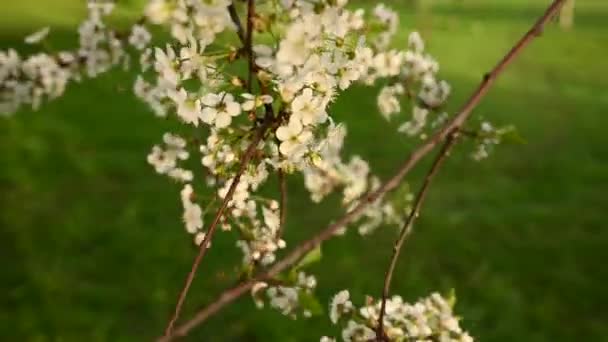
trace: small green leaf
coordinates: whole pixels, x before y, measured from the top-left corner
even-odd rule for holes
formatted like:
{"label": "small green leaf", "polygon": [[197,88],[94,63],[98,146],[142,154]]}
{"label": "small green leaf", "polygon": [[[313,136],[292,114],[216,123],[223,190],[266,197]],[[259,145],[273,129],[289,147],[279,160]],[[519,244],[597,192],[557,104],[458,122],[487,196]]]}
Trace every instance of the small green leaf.
{"label": "small green leaf", "polygon": [[322,256],[321,249],[320,245],[315,248],[307,253],[294,268],[296,269],[300,269],[308,266],[321,260]]}
{"label": "small green leaf", "polygon": [[239,275],[238,277],[240,281],[245,281],[251,279],[253,275],[254,269],[253,265],[252,264],[242,265],[240,272],[239,270]]}
{"label": "small green leaf", "polygon": [[517,130],[514,126],[508,126],[498,130],[497,133],[499,135],[502,142],[506,143],[522,145],[527,144],[527,142],[524,138],[520,136]]}
{"label": "small green leaf", "polygon": [[323,308],[318,299],[313,294],[308,292],[304,290],[299,290],[298,296],[299,302],[303,310],[309,311],[313,316],[319,315],[323,314]]}
{"label": "small green leaf", "polygon": [[446,297],[446,299],[451,308],[455,308],[453,307],[455,306],[457,299],[454,287],[451,289],[450,289]]}

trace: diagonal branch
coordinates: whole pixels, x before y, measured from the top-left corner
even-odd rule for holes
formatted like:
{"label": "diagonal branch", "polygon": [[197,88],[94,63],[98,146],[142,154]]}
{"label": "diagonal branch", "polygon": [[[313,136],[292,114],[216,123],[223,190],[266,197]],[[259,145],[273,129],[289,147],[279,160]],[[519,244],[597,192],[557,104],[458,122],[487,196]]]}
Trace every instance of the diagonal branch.
{"label": "diagonal branch", "polygon": [[230,17],[236,28],[238,37],[243,45],[245,45],[246,38],[238,13],[234,4],[234,1],[231,1],[230,6],[229,4],[228,9]]}
{"label": "diagonal branch", "polygon": [[540,36],[545,26],[559,11],[565,0],[555,0],[533,26],[502,59],[489,74],[485,75],[484,79],[476,91],[452,122],[441,133],[445,132],[447,136],[441,150],[432,167],[429,171],[420,190],[415,201],[414,207],[402,229],[400,234],[394,246],[389,268],[386,274],[383,288],[382,299],[378,322],[377,333],[378,340],[388,340],[384,332],[383,325],[383,319],[385,312],[386,302],[389,292],[393,274],[403,244],[411,232],[413,227],[414,222],[417,218],[429,186],[435,174],[437,173],[449,151],[457,141],[458,134],[461,126],[470,116],[473,110],[484,96],[498,77],[505,69],[536,37]]}
{"label": "diagonal branch", "polygon": [[430,185],[434,177],[438,172],[453,146],[456,144],[459,132],[454,130],[448,137],[434,161],[430,169],[427,174],[421,187],[415,198],[413,207],[408,216],[401,230],[398,238],[393,248],[393,254],[391,258],[390,264],[385,276],[381,305],[378,321],[377,334],[377,339],[383,341],[389,341],[384,331],[382,322],[385,314],[386,301],[388,297],[393,274],[403,245],[405,241],[412,232],[415,220],[419,217],[422,206],[427,194]]}
{"label": "diagonal branch", "polygon": [[254,137],[241,159],[239,168],[219,209],[218,210],[204,238],[199,247],[199,251],[186,278],[184,286],[180,292],[173,316],[171,318],[165,331],[165,336],[171,335],[175,323],[178,319],[190,287],[192,283],[197,270],[208,248],[209,243],[213,237],[220,220],[224,214],[240,180],[241,177],[255,154],[258,145],[264,136],[267,129],[272,121],[271,116],[267,115],[265,122],[257,129]]}
{"label": "diagonal branch", "polygon": [[[262,141],[267,130],[271,125],[274,119],[274,114],[271,106],[267,106],[265,118],[263,124],[258,127],[252,140],[241,159],[239,168],[229,187],[228,191],[209,228],[204,238],[199,247],[199,251],[186,278],[185,283],[179,294],[174,312],[165,330],[165,336],[171,336],[175,324],[179,318],[180,313],[195,276],[196,272],[206,253],[210,242],[214,235],[218,225],[232,198],[241,177],[247,168],[257,149],[258,144]],[[228,8],[230,15],[235,24],[239,37],[244,43],[244,48],[248,55],[249,65],[248,75],[249,75],[248,89],[251,93],[252,79],[254,70],[252,45],[253,27],[253,17],[255,14],[254,0],[248,0],[247,30],[245,39],[243,39],[243,33],[239,18],[232,1]]]}
{"label": "diagonal branch", "polygon": [[503,58],[492,71],[484,76],[483,80],[455,117],[427,141],[411,153],[394,175],[379,188],[365,196],[356,207],[313,237],[297,246],[291,253],[276,263],[266,272],[249,281],[240,284],[223,292],[217,300],[197,313],[194,317],[174,330],[172,334],[167,334],[158,341],[169,341],[176,337],[187,335],[190,331],[228,304],[234,301],[252,288],[254,284],[265,279],[271,278],[293,265],[307,253],[325,241],[331,238],[341,229],[356,219],[372,203],[383,197],[386,193],[395,189],[414,166],[438,145],[444,142],[449,148],[456,140],[450,138],[454,132],[458,131],[470,116],[473,110],[487,93],[498,77],[534,39],[541,34],[545,26],[556,14],[565,0],[555,0],[549,7],[544,14],[534,25],[515,45]]}
{"label": "diagonal branch", "polygon": [[255,0],[247,0],[247,31],[245,43],[245,50],[247,54],[248,62],[248,78],[247,82],[248,92],[251,93],[252,91],[254,74],[256,67],[254,63],[254,55],[252,45],[253,32],[254,28],[253,26],[253,22],[255,15]]}

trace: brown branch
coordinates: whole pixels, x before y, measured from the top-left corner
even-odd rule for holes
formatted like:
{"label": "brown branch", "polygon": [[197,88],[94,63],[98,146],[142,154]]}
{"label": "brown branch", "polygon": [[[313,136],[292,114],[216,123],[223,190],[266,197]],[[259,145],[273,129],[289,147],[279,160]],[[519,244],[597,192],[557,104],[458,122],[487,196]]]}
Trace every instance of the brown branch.
{"label": "brown branch", "polygon": [[391,283],[394,272],[403,244],[412,232],[415,220],[419,217],[421,209],[431,183],[450,151],[457,141],[459,132],[454,130],[448,137],[434,161],[430,169],[427,174],[421,187],[415,198],[413,207],[408,216],[401,230],[398,238],[393,248],[393,252],[388,270],[387,271],[385,277],[377,329],[377,339],[381,341],[389,341],[384,331],[382,322],[385,314],[386,301],[388,297]]}
{"label": "brown branch", "polygon": [[277,233],[277,237],[281,237],[283,233],[286,220],[287,210],[287,185],[285,173],[282,169],[278,169],[278,178],[280,194],[280,220],[279,229]]}
{"label": "brown branch", "polygon": [[369,205],[397,187],[413,167],[439,144],[447,140],[446,144],[451,144],[449,138],[453,133],[458,131],[471,114],[472,111],[486,94],[498,77],[513,61],[542,31],[544,27],[558,11],[565,0],[555,0],[545,13],[514,47],[509,51],[491,72],[485,75],[482,82],[454,118],[432,137],[414,151],[410,155],[393,176],[378,189],[365,196],[356,207],[341,218],[308,240],[300,244],[285,257],[276,263],[266,272],[253,279],[226,291],[214,302],[200,311],[191,319],[173,331],[173,335],[169,334],[161,339],[161,341],[169,341],[175,337],[187,335],[190,331],[225,306],[238,298],[252,288],[255,283],[275,276],[294,264],[307,253],[315,248],[323,242],[333,237],[335,233],[356,219]]}
{"label": "brown branch", "polygon": [[246,38],[238,13],[234,4],[233,0],[228,7],[229,14],[231,19],[235,26],[237,31],[237,34],[241,42],[245,45]]}
{"label": "brown branch", "polygon": [[[232,198],[238,184],[250,161],[255,154],[258,144],[263,138],[267,129],[272,123],[274,116],[272,109],[267,107],[264,123],[257,129],[255,135],[241,159],[239,168],[229,187],[228,191],[207,232],[199,247],[199,251],[186,278],[185,284],[179,294],[174,313],[169,321],[165,331],[165,336],[170,336],[174,326],[178,319],[180,313],[197,270],[201,262],[207,251],[209,243],[214,235],[218,225],[228,206],[229,202]],[[253,17],[255,13],[254,0],[248,0],[247,34],[244,48],[249,58],[249,80],[248,84],[249,92],[251,92],[253,69],[252,33],[253,27]],[[232,19],[237,27],[237,33],[241,39],[242,31],[236,10],[232,2],[228,8]]]}
{"label": "brown branch", "polygon": [[245,44],[245,50],[247,54],[248,60],[248,79],[247,84],[248,92],[251,93],[253,85],[253,77],[256,70],[254,62],[254,55],[252,47],[253,29],[253,22],[255,14],[255,0],[248,0],[247,3],[247,32]]}
{"label": "brown branch", "polygon": [[199,251],[193,263],[190,271],[187,276],[184,286],[180,292],[173,316],[172,316],[165,331],[166,336],[171,335],[174,325],[178,318],[190,287],[193,281],[196,272],[208,248],[207,247],[215,232],[218,225],[228,206],[228,203],[232,198],[238,184],[250,161],[255,154],[258,144],[262,139],[267,129],[272,121],[269,120],[270,116],[267,116],[267,120],[257,129],[254,137],[241,159],[239,168],[230,186],[226,195],[223,200],[221,205],[216,214],[204,238],[199,247]]}
{"label": "brown branch", "polygon": [[559,11],[565,0],[555,0],[549,7],[544,14],[501,60],[490,73],[484,76],[484,79],[476,91],[452,122],[442,132],[447,132],[447,137],[440,152],[428,173],[414,203],[414,207],[405,223],[397,240],[393,248],[393,254],[385,278],[382,296],[382,299],[377,329],[377,339],[388,341],[383,328],[383,318],[385,313],[386,301],[389,294],[393,273],[404,242],[410,234],[412,230],[414,222],[418,216],[429,186],[434,176],[437,172],[449,151],[457,141],[457,135],[459,132],[460,128],[469,117],[472,111],[485,95],[497,78],[514,59],[537,37],[541,34],[545,26]]}

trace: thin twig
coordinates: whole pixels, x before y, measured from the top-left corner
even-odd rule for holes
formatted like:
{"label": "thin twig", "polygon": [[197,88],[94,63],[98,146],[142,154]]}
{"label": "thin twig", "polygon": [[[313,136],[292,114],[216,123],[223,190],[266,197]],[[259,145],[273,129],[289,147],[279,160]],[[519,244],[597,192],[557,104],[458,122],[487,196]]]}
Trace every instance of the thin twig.
{"label": "thin twig", "polygon": [[278,169],[278,178],[280,194],[280,220],[279,229],[277,233],[277,237],[281,237],[283,233],[286,220],[287,210],[287,185],[285,173],[282,169]]}
{"label": "thin twig", "polygon": [[251,93],[253,85],[253,77],[256,70],[254,62],[254,55],[252,47],[253,29],[253,22],[255,14],[255,0],[248,0],[247,3],[247,32],[245,44],[245,50],[247,54],[248,60],[248,77],[247,84],[248,92]]}
{"label": "thin twig", "polygon": [[[207,232],[199,247],[199,252],[196,257],[186,278],[185,284],[179,294],[174,313],[169,321],[165,331],[165,336],[170,336],[174,326],[178,319],[189,290],[191,286],[198,268],[207,251],[209,243],[214,235],[218,225],[228,206],[229,202],[232,198],[238,184],[250,161],[253,157],[257,149],[258,144],[263,138],[267,129],[272,123],[274,116],[271,106],[269,111],[267,107],[267,110],[264,123],[257,128],[255,135],[241,159],[239,168],[229,187],[228,191]],[[252,31],[252,18],[255,13],[254,0],[248,0],[247,34],[244,48],[249,58],[249,81],[248,86],[250,92],[253,72]],[[242,30],[239,19],[233,4],[229,4],[229,11],[232,19],[237,27],[237,33],[241,39],[242,34]]]}
{"label": "thin twig", "polygon": [[231,1],[230,5],[228,7],[229,14],[232,21],[235,25],[237,32],[237,34],[244,46],[245,44],[246,39],[245,34],[242,25],[239,18],[238,13],[234,4],[234,1]]}
{"label": "thin twig", "polygon": [[471,114],[472,110],[476,107],[494,83],[496,79],[505,69],[542,31],[544,27],[558,11],[565,0],[555,0],[543,15],[532,28],[503,58],[493,70],[484,77],[481,83],[456,116],[431,138],[410,154],[394,175],[379,188],[365,196],[356,207],[313,237],[297,246],[285,257],[276,263],[266,272],[249,281],[243,283],[222,293],[218,299],[200,311],[191,319],[174,330],[172,335],[168,335],[160,339],[160,341],[169,341],[175,337],[187,335],[190,331],[225,306],[238,298],[249,290],[258,282],[275,276],[294,264],[310,251],[325,241],[331,238],[341,229],[346,226],[359,216],[369,205],[396,188],[415,165],[439,144],[447,140],[453,132],[457,132]]}
{"label": "thin twig", "polygon": [[457,134],[461,127],[471,114],[473,110],[491,87],[497,78],[514,60],[536,37],[540,36],[545,26],[559,11],[565,0],[555,0],[532,27],[515,45],[494,68],[491,72],[485,75],[482,82],[476,91],[447,128],[449,130],[442,130],[442,136],[447,135],[447,138],[438,157],[426,177],[422,187],[414,204],[414,208],[407,220],[395,245],[389,268],[386,274],[385,279],[382,296],[382,300],[378,322],[377,333],[377,338],[387,340],[383,328],[383,319],[385,312],[386,301],[389,293],[392,277],[400,251],[405,240],[412,230],[413,223],[418,215],[427,190],[430,182],[440,166],[446,155],[458,139],[452,134]]}
{"label": "thin twig", "polygon": [[420,189],[415,198],[413,207],[408,216],[401,230],[398,238],[393,248],[393,253],[391,259],[390,264],[385,276],[383,291],[377,330],[377,339],[383,341],[388,341],[382,324],[385,312],[386,301],[388,297],[391,283],[394,272],[403,244],[412,232],[415,221],[418,217],[430,185],[435,175],[436,175],[451,149],[456,143],[459,133],[456,131],[450,134],[434,161],[426,176]]}
{"label": "thin twig", "polygon": [[239,168],[235,176],[232,181],[227,193],[223,200],[221,205],[216,214],[204,238],[199,247],[199,252],[196,257],[187,276],[184,286],[180,292],[174,313],[165,330],[165,336],[171,335],[176,321],[177,321],[188,292],[190,288],[197,270],[202,260],[206,253],[210,241],[213,237],[217,227],[228,206],[228,203],[232,198],[238,184],[250,161],[255,154],[258,144],[262,139],[267,129],[272,121],[268,120],[271,116],[267,116],[267,121],[257,129],[254,137],[241,159]]}

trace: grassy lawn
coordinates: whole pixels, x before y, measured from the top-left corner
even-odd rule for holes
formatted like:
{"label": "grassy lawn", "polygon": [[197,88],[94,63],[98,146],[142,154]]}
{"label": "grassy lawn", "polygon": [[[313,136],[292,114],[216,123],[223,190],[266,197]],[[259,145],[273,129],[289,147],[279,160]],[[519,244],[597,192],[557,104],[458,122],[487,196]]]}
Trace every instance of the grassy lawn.
{"label": "grassy lawn", "polygon": [[[478,164],[467,158],[472,146],[459,145],[432,189],[415,234],[406,246],[394,283],[394,292],[412,300],[433,290],[457,289],[457,310],[465,319],[463,325],[481,341],[603,341],[608,335],[608,268],[601,265],[608,257],[608,199],[608,122],[607,3],[602,0],[578,1],[575,29],[566,33],[553,26],[508,70],[474,114],[500,124],[516,124],[527,145],[499,147],[489,160]],[[116,71],[71,87],[66,95],[35,112],[24,110],[11,119],[0,120],[0,249],[0,341],[149,341],[161,332],[195,252],[180,222],[179,187],[154,173],[144,160],[149,149],[174,122],[159,120],[129,92],[134,75]],[[419,28],[442,67],[442,76],[454,86],[451,109],[455,111],[480,80],[550,1],[447,0],[438,2],[428,13],[417,13],[399,1],[393,1],[403,12],[401,40],[414,28]],[[360,303],[366,294],[379,295],[395,231],[387,228],[364,240],[353,233],[325,245],[323,261],[311,269],[318,276],[320,297],[324,303],[337,291],[348,287]],[[326,334],[338,335],[326,316],[291,322],[272,310],[256,310],[251,300],[244,298],[197,330],[188,341],[312,341]],[[356,87],[340,98],[334,111],[348,125],[347,151],[367,158],[377,174],[387,178],[414,145],[375,113],[375,91]],[[76,35],[69,30],[83,17],[79,0],[44,1],[23,0],[2,5],[0,16],[0,49],[20,45],[21,37],[43,25],[53,25],[52,39],[59,46],[72,44]],[[235,282],[231,271],[241,258],[231,233],[220,233],[192,289],[186,316],[215,297],[220,289]],[[334,198],[319,206],[309,201],[298,176],[289,178],[290,196],[287,241],[292,245],[322,228],[340,213]],[[416,187],[425,168],[422,164],[407,181]],[[127,19],[139,1],[130,1],[119,15]]]}

